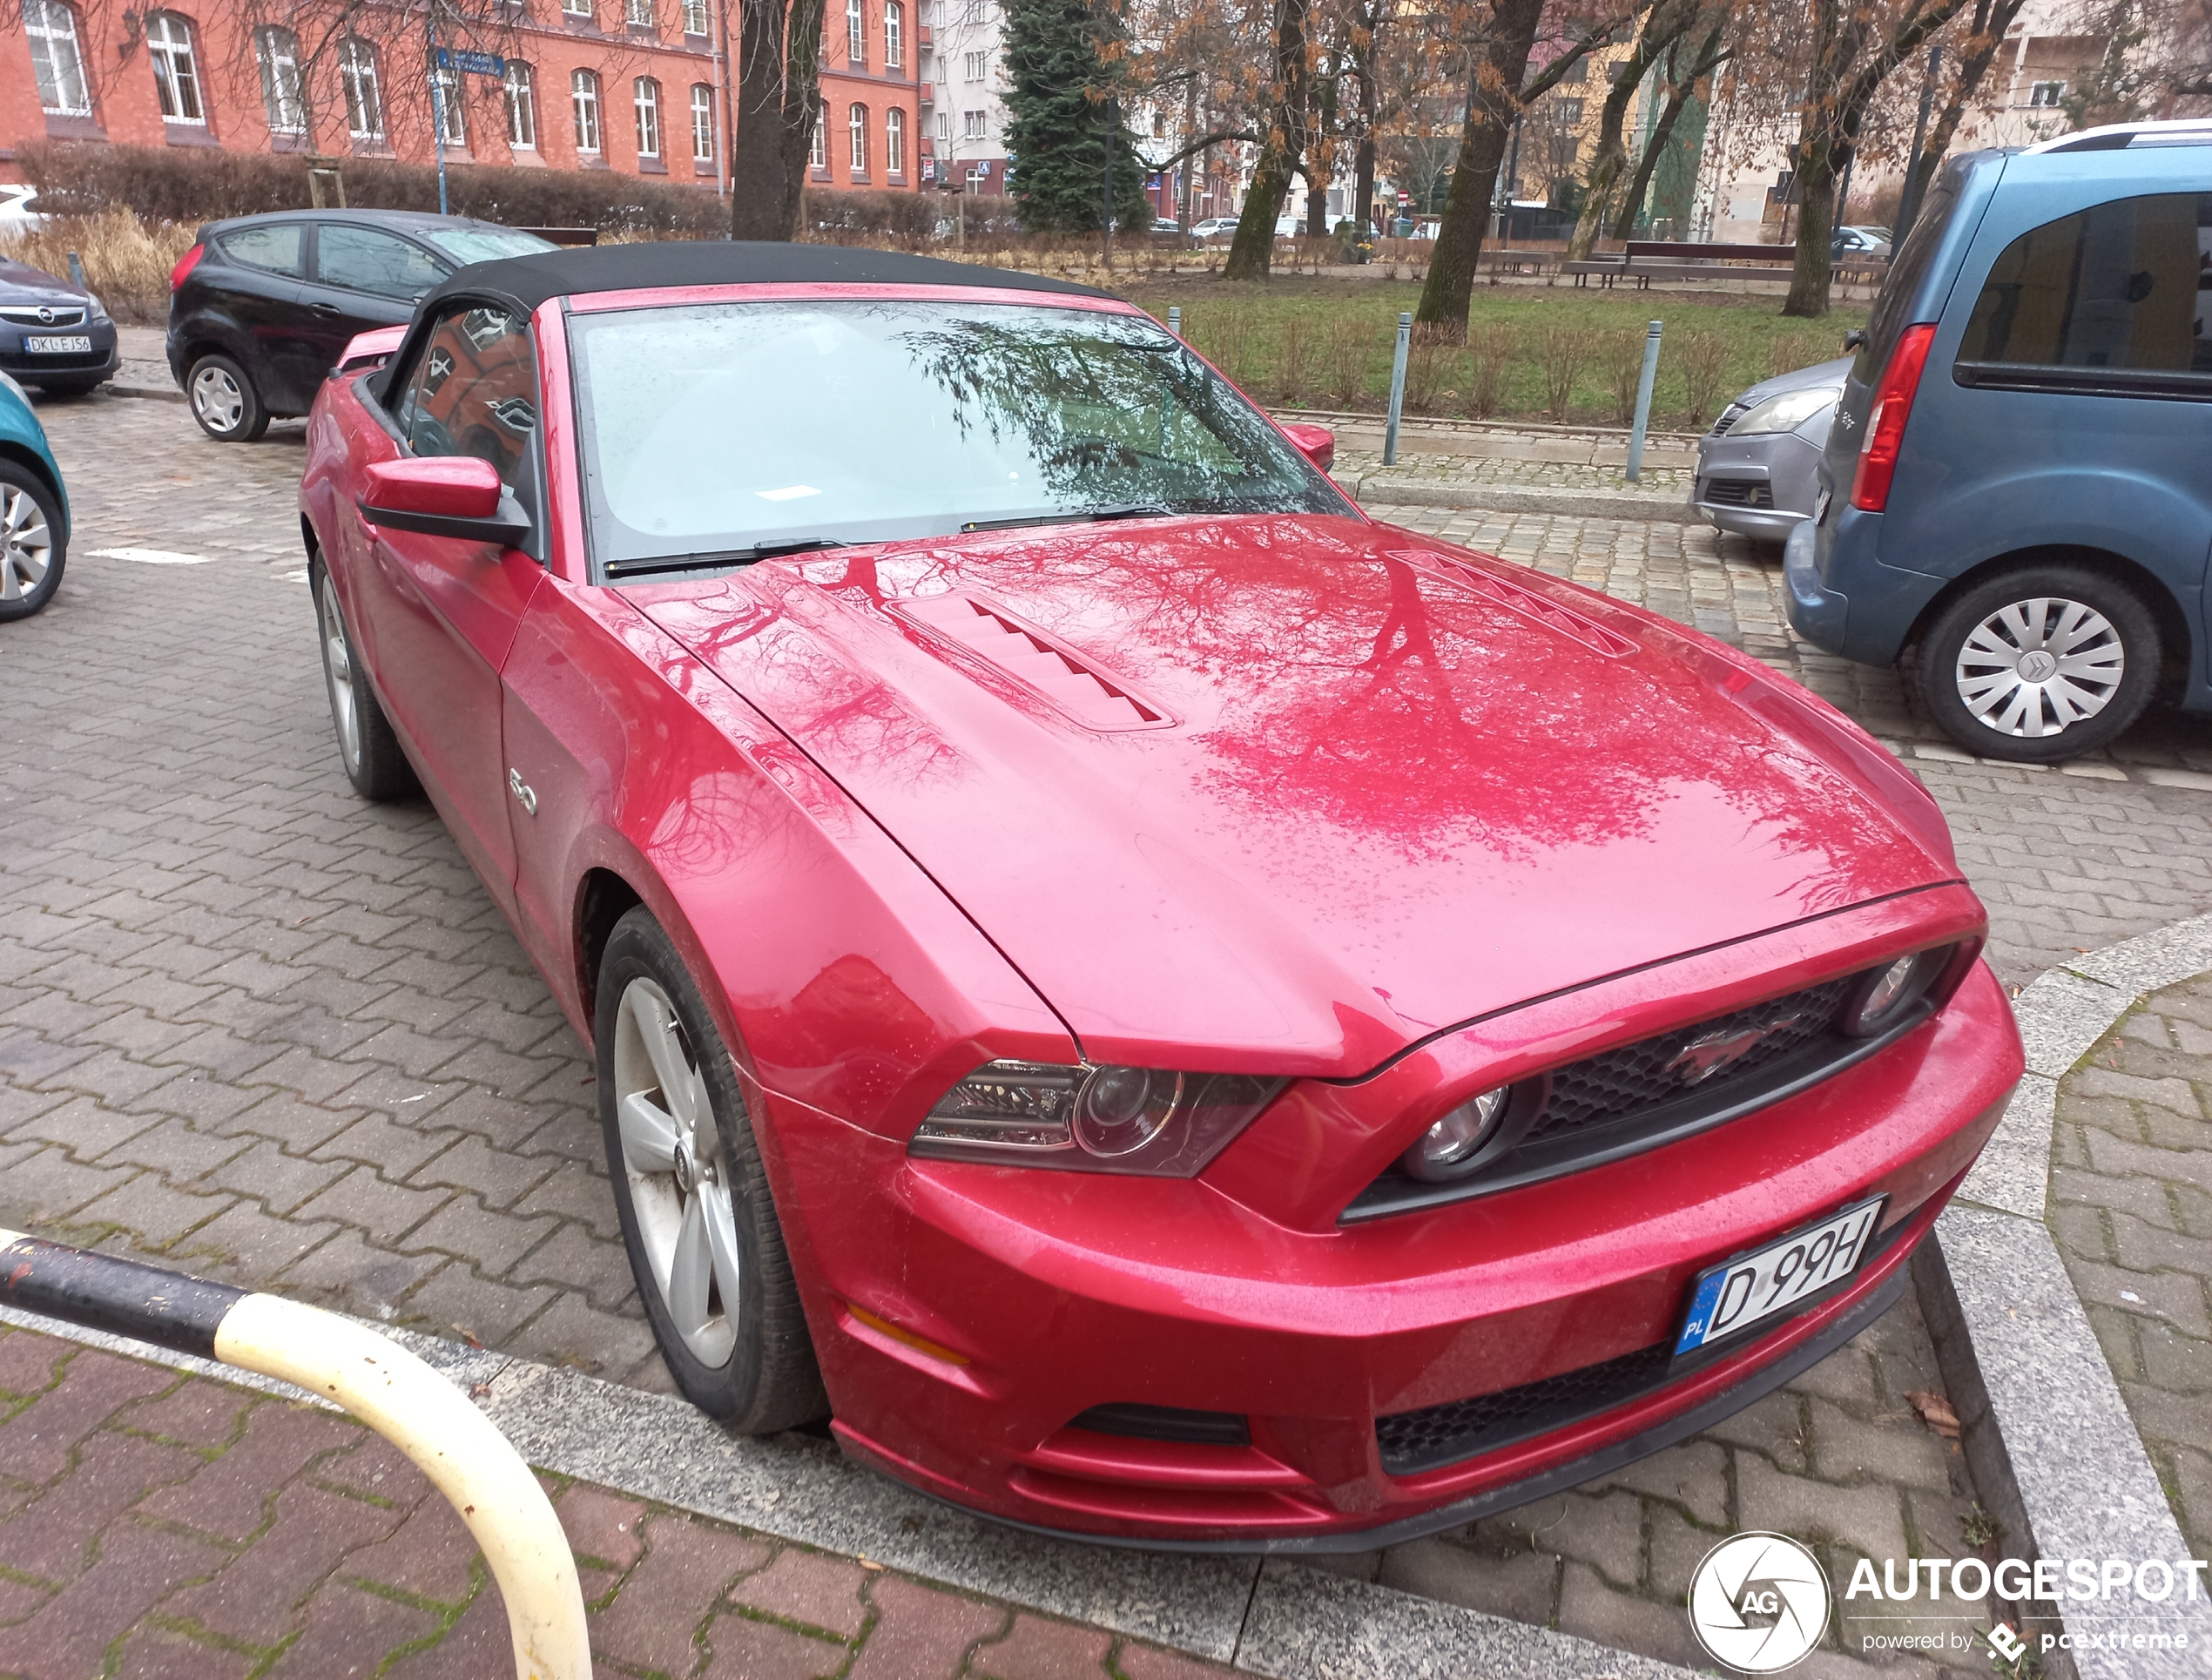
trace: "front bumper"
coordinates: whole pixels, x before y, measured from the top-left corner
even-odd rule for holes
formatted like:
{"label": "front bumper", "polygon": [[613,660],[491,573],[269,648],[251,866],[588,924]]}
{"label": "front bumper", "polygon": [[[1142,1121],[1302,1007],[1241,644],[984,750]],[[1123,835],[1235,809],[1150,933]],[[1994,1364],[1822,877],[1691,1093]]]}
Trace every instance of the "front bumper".
{"label": "front bumper", "polygon": [[[112,321],[98,321],[85,325],[45,327],[0,323],[0,368],[22,383],[36,385],[50,380],[84,381],[102,379],[112,374],[120,367],[117,330]],[[80,335],[91,339],[90,352],[57,354],[29,352],[24,347],[28,338],[53,334]]]}
{"label": "front bumper", "polygon": [[[1200,1180],[1138,1180],[911,1160],[901,1145],[786,1098],[765,1095],[779,1198],[842,1444],[854,1455],[938,1497],[1016,1524],[1121,1543],[1232,1550],[1362,1550],[1517,1504],[1665,1445],[1746,1404],[1871,1320],[1917,1241],[1986,1142],[2021,1066],[2017,1036],[1995,979],[1979,964],[1944,1012],[1891,1048],[1802,1095],[1649,1154],[1483,1198],[1345,1228],[1291,1230]],[[1377,1419],[1583,1371],[1671,1340],[1697,1271],[1869,1193],[1887,1193],[1884,1246],[1842,1292],[1696,1368],[1666,1366],[1656,1382],[1602,1410],[1429,1471],[1394,1477],[1382,1466]],[[1246,1419],[1249,1445],[1139,1439],[1073,1427],[1077,1414],[1105,1404],[1163,1407]]]}

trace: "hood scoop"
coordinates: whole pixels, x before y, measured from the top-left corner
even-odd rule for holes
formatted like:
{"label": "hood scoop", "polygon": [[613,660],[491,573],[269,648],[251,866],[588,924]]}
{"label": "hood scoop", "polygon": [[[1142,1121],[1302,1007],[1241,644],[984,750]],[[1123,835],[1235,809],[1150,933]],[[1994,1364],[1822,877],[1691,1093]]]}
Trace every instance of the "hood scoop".
{"label": "hood scoop", "polygon": [[959,591],[889,601],[887,611],[917,630],[955,665],[988,667],[993,674],[1008,678],[1085,728],[1105,732],[1172,727],[1179,720],[1162,706],[1144,698],[1124,681],[1107,674],[1085,655],[1024,621],[1003,607],[976,595]]}
{"label": "hood scoop", "polygon": [[1639,645],[1544,593],[1506,580],[1480,568],[1462,564],[1447,556],[1426,550],[1386,552],[1385,558],[1414,564],[1468,588],[1491,602],[1605,657],[1615,659],[1637,653]]}

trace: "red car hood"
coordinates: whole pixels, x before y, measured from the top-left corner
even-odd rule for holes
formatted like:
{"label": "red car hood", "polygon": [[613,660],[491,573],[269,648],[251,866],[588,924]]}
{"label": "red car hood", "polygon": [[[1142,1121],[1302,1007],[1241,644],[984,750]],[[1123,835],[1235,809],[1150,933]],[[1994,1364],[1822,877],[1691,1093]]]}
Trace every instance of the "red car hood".
{"label": "red car hood", "polygon": [[1518,567],[1347,519],[1273,517],[1089,524],[873,548],[759,566],[711,582],[632,587],[631,599],[812,754],[934,877],[1069,1023],[1093,1059],[1213,1069],[1356,1075],[1433,1030],[1588,981],[1958,875],[1939,816],[1885,752],[1777,678],[1670,625]]}

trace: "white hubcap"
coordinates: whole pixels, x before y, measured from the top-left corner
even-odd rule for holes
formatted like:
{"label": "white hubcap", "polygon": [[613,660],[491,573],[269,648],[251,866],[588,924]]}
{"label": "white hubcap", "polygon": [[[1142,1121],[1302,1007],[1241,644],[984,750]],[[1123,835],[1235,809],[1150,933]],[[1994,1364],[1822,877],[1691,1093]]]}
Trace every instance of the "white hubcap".
{"label": "white hubcap", "polygon": [[326,573],[322,580],[319,609],[330,702],[346,766],[351,771],[358,769],[361,755],[359,714],[347,641],[334,585]]}
{"label": "white hubcap", "polygon": [[11,484],[0,483],[0,601],[20,600],[37,590],[46,579],[52,558],[52,538],[45,516],[29,492]]}
{"label": "white hubcap", "polygon": [[2009,736],[2035,738],[2056,734],[2101,712],[2117,692],[2125,671],[2125,652],[2119,633],[2108,619],[2085,604],[2057,597],[2037,597],[2010,604],[1987,617],[1968,635],[1956,661],[1956,691],[1970,712],[1988,728]]}
{"label": "white hubcap", "polygon": [[613,1050],[616,1114],[625,1173],[651,1276],[678,1334],[691,1354],[710,1369],[725,1364],[734,1350],[740,1265],[726,1167],[705,1078],[666,993],[653,981],[641,977],[628,983],[619,1004]]}
{"label": "white hubcap", "polygon": [[201,368],[193,378],[191,395],[195,411],[210,428],[221,433],[236,429],[241,422],[245,407],[244,395],[234,378],[226,370],[213,366]]}

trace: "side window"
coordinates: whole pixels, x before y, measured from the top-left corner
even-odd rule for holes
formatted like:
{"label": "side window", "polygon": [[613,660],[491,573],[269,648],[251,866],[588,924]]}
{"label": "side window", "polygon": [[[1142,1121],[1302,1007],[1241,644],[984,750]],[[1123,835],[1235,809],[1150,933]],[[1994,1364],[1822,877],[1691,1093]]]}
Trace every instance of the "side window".
{"label": "side window", "polygon": [[302,277],[306,224],[295,222],[265,225],[224,234],[216,242],[226,258],[240,263],[295,278]]}
{"label": "side window", "polygon": [[496,308],[478,307],[447,315],[434,328],[394,415],[413,452],[419,456],[472,455],[491,462],[526,508],[534,505],[537,472],[537,375],[527,319]]}
{"label": "side window", "polygon": [[320,225],[317,244],[318,278],[325,284],[408,301],[418,300],[443,278],[446,272],[419,247],[388,233],[359,226],[327,223]]}
{"label": "side window", "polygon": [[2045,224],[2016,239],[1995,260],[1979,293],[1960,345],[1959,361],[2059,368],[2113,368],[2161,372],[2212,372],[2212,346],[2200,288],[2212,286],[2212,194],[2175,193],[2119,199]]}

